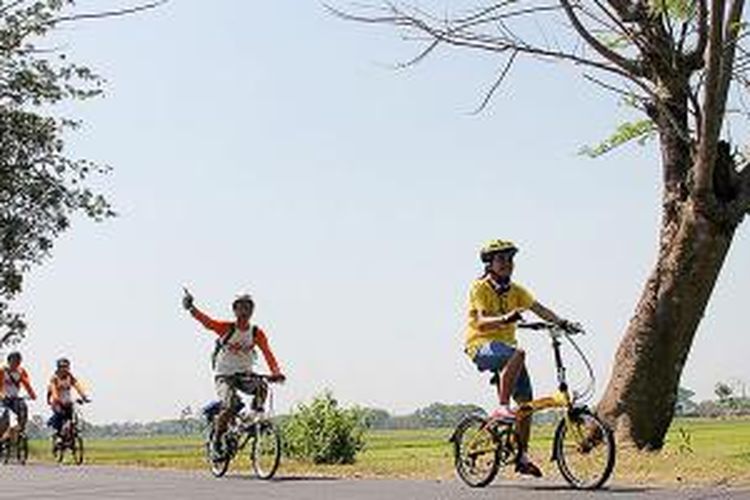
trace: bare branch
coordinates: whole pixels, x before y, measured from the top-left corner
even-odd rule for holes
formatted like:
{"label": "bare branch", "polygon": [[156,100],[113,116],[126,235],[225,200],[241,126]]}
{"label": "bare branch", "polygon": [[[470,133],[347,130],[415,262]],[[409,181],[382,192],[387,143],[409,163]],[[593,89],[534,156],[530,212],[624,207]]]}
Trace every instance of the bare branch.
{"label": "bare branch", "polygon": [[716,113],[723,107],[721,103],[722,98],[718,95],[717,91],[721,75],[723,45],[722,41],[723,33],[725,0],[712,0],[711,4],[710,21],[705,88],[704,93],[704,111],[702,129],[703,133],[698,146],[698,168],[695,173],[695,179],[696,191],[701,197],[713,192],[713,172],[718,138],[720,133],[722,117]]}
{"label": "bare branch", "polygon": [[477,109],[472,114],[477,114],[481,112],[487,105],[507,75],[513,64],[517,55],[518,55],[518,51],[514,51],[505,65],[499,76],[485,96],[483,100]]}
{"label": "bare branch", "polygon": [[577,16],[569,0],[560,0],[562,6],[573,26],[580,36],[596,51],[603,57],[617,65],[624,71],[634,77],[638,77],[643,76],[643,72],[638,63],[630,60],[610,49],[597,40],[583,25]]}
{"label": "bare branch", "polygon": [[50,20],[49,24],[56,24],[64,22],[115,17],[125,16],[152,9],[168,3],[169,0],[159,0],[154,2],[149,3],[130,8],[121,9],[85,14],[75,14],[68,16],[62,16]]}
{"label": "bare branch", "polygon": [[649,98],[636,94],[633,90],[626,88],[621,88],[588,74],[583,74],[584,78],[608,91],[619,95],[628,100],[632,100],[632,104],[640,109],[645,110],[645,105],[649,102]]}
{"label": "bare branch", "polygon": [[688,68],[692,70],[697,70],[703,68],[705,63],[704,56],[707,47],[709,35],[708,18],[708,13],[707,0],[698,0],[698,41],[694,50],[687,55]]}

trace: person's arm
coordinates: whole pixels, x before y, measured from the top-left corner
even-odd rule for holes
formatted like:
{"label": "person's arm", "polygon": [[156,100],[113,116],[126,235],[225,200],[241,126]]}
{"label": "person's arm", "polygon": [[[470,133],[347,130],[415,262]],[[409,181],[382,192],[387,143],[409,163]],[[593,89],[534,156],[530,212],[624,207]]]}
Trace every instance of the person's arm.
{"label": "person's arm", "polygon": [[535,301],[531,306],[530,309],[533,312],[538,316],[546,321],[559,325],[565,321],[561,318],[551,310],[540,303]]}
{"label": "person's arm", "polygon": [[215,332],[217,335],[222,336],[230,331],[232,324],[231,322],[221,321],[216,320],[210,317],[201,311],[195,306],[191,304],[191,307],[188,309],[191,315],[206,328]]}
{"label": "person's arm", "polygon": [[27,371],[23,370],[20,380],[20,382],[23,386],[32,400],[36,400],[36,394],[32,387],[30,383],[30,378]]}
{"label": "person's arm", "polygon": [[88,397],[85,392],[82,385],[78,380],[77,378],[73,377],[73,386],[81,399],[86,400],[88,400]]}
{"label": "person's arm", "polygon": [[59,394],[56,385],[54,375],[50,381],[48,388],[47,394],[48,404],[53,407],[59,400]]}
{"label": "person's arm", "polygon": [[262,352],[268,366],[273,376],[282,376],[280,369],[273,353],[270,348],[266,335],[260,328],[257,328],[255,336],[255,341]]}
{"label": "person's arm", "polygon": [[478,330],[482,333],[495,329],[501,326],[520,321],[523,310],[519,309],[514,309],[514,310],[504,315],[496,316],[486,315],[483,311],[479,310],[477,312],[477,316],[476,323]]}

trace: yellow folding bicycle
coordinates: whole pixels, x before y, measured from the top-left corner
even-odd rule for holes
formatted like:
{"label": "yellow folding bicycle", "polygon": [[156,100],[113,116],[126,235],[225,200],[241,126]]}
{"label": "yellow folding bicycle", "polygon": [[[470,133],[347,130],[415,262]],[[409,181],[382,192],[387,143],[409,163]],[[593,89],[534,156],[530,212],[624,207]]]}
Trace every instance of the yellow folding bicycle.
{"label": "yellow folding bicycle", "polygon": [[[519,406],[516,413],[518,419],[540,411],[553,409],[564,410],[554,434],[551,460],[556,463],[563,477],[572,487],[580,489],[598,489],[610,478],[615,462],[615,440],[609,427],[587,407],[578,403],[593,395],[594,379],[593,370],[585,355],[570,336],[583,332],[580,326],[570,325],[564,328],[555,324],[543,322],[518,323],[519,328],[546,331],[550,336],[557,374],[558,390],[553,395],[532,400]],[[519,453],[515,420],[492,419],[482,415],[469,415],[460,421],[450,438],[454,448],[455,467],[458,475],[465,483],[473,487],[484,487],[494,479],[501,468],[516,461]],[[561,353],[561,339],[566,339],[582,359],[589,375],[589,385],[580,394],[570,391],[566,379],[566,372]],[[492,382],[499,383],[496,373]]]}

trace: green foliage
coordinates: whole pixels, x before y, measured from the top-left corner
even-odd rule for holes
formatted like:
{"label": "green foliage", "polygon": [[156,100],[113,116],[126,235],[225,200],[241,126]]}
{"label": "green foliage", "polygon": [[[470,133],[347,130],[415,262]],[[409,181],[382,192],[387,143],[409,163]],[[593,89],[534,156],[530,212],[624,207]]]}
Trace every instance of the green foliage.
{"label": "green foliage", "polygon": [[696,13],[697,2],[690,0],[659,0],[650,3],[649,6],[652,15],[659,15],[666,14],[680,21],[687,21],[692,19],[695,17]]}
{"label": "green foliage", "polygon": [[358,408],[343,409],[329,391],[315,398],[309,405],[299,404],[282,425],[283,447],[287,456],[309,461],[318,464],[353,464],[357,453],[364,448],[365,412]]}
{"label": "green foliage", "polygon": [[616,148],[631,141],[636,140],[639,145],[643,145],[649,140],[655,137],[657,129],[654,123],[648,119],[644,119],[633,122],[626,122],[618,126],[617,130],[607,139],[595,147],[585,146],[578,153],[594,158],[607,153]]}
{"label": "green foliage", "polygon": [[675,404],[675,413],[680,416],[696,414],[697,413],[698,405],[691,399],[695,394],[695,392],[689,389],[679,386]]}
{"label": "green foliage", "polygon": [[714,392],[719,399],[719,401],[723,403],[730,399],[733,394],[733,389],[728,384],[721,382],[716,384]]}
{"label": "green foliage", "polygon": [[32,2],[0,2],[0,256],[0,345],[20,338],[25,326],[20,315],[10,311],[8,303],[22,290],[23,275],[49,255],[54,239],[69,227],[71,215],[79,212],[98,221],[114,214],[103,197],[92,192],[84,183],[91,173],[104,173],[107,169],[85,160],[70,158],[64,150],[64,132],[77,127],[78,122],[52,114],[53,105],[68,100],[86,99],[102,93],[102,79],[87,67],[69,63],[64,53],[36,46],[55,28],[55,21],[74,3],[69,0],[48,0]]}

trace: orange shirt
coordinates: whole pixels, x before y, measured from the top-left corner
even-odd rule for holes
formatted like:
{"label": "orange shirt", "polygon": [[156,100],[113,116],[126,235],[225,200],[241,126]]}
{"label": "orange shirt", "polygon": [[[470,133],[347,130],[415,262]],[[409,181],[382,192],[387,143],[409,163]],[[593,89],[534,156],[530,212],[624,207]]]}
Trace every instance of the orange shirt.
{"label": "orange shirt", "polygon": [[25,369],[19,366],[16,370],[12,370],[7,366],[0,369],[0,396],[5,397],[19,397],[20,389],[22,385],[32,399],[36,399],[36,395],[32,387],[31,387],[29,375]]}
{"label": "orange shirt", "polygon": [[67,373],[64,377],[56,373],[51,377],[48,389],[48,403],[52,405],[57,404],[69,404],[73,402],[72,393],[72,389],[75,388],[81,398],[85,397],[83,389],[81,385],[75,377],[71,373]]}
{"label": "orange shirt", "polygon": [[[207,315],[194,307],[191,311],[192,316],[200,322],[207,328],[215,332],[218,336],[222,337],[233,330],[233,326],[237,327],[236,323],[231,321],[219,321],[211,318]],[[270,348],[267,338],[264,332],[260,327],[256,327],[256,332],[254,336],[254,342],[260,349],[272,374],[277,375],[282,374],[274,355]],[[227,349],[232,350],[231,342],[227,345]]]}

